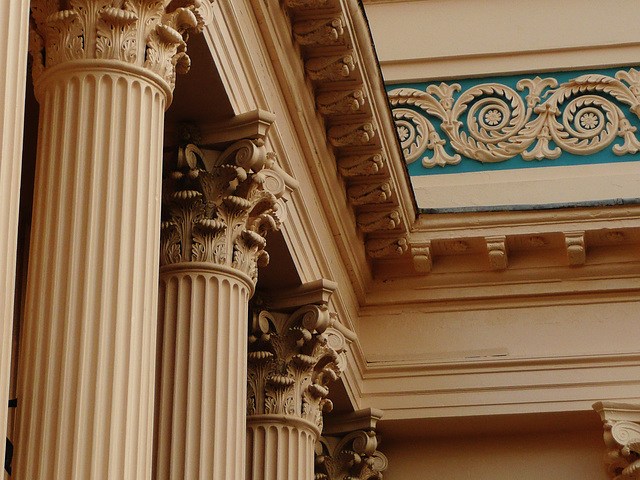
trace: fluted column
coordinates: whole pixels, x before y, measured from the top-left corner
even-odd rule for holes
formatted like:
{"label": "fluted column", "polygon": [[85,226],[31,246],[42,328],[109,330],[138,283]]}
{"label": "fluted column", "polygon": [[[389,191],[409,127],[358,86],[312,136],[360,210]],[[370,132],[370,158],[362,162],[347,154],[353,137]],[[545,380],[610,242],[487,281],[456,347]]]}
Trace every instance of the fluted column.
{"label": "fluted column", "polygon": [[180,8],[149,0],[131,2],[87,0],[61,2],[37,0],[32,3],[33,25],[31,48],[36,96],[41,105],[26,306],[20,353],[15,468],[13,477],[22,480],[150,479],[152,459],[155,343],[156,337],[163,117],[170,98],[176,69],[185,65],[186,32],[203,27],[192,1],[180,2]]}
{"label": "fluted column", "polygon": [[307,305],[290,314],[263,311],[254,311],[249,346],[248,392],[247,399],[247,480],[314,480],[314,449],[322,430],[323,412],[331,410],[332,404],[328,397],[328,384],[338,378],[344,367],[345,336],[330,326],[335,322],[324,305]]}
{"label": "fluted column", "polygon": [[[4,409],[8,403],[9,382],[13,325],[14,292],[16,269],[16,250],[20,189],[25,91],[27,56],[29,0],[13,0],[0,3],[0,84],[0,203],[2,207],[0,211],[0,286],[0,407],[0,432],[7,431],[7,416]],[[0,460],[5,458],[2,452]]]}
{"label": "fluted column", "polygon": [[176,160],[176,170],[166,179],[164,192],[165,206],[162,233],[159,322],[162,336],[158,344],[161,357],[160,397],[158,403],[158,439],[155,478],[159,480],[223,480],[244,478],[246,431],[245,421],[248,305],[257,277],[257,266],[268,261],[265,236],[267,231],[277,229],[280,223],[277,213],[278,199],[284,192],[284,181],[272,168],[274,157],[268,155],[262,142],[245,140],[234,144],[219,155],[212,155],[191,144],[181,147]]}

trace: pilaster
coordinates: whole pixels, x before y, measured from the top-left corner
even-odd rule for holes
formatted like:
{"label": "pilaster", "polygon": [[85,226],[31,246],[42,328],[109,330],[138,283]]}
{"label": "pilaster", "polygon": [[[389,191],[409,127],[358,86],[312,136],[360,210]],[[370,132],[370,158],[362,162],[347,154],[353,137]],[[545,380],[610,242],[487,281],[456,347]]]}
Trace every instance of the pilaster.
{"label": "pilaster", "polygon": [[158,441],[154,479],[160,480],[220,480],[244,478],[246,449],[245,401],[246,395],[248,301],[253,294],[259,265],[266,265],[269,259],[266,249],[266,232],[280,228],[280,199],[285,192],[285,182],[276,170],[275,157],[267,151],[262,138],[239,140],[223,151],[201,149],[191,143],[180,147],[174,169],[165,180],[163,195],[165,208],[161,232],[160,307],[159,314],[160,396],[158,400]]}
{"label": "pilaster", "polygon": [[339,377],[344,368],[345,336],[333,326],[337,321],[329,312],[326,304],[304,306],[291,313],[272,312],[257,308],[253,312],[249,340],[249,355],[247,405],[247,480],[312,480],[314,476],[314,448],[322,430],[323,422],[323,412],[331,411],[332,403],[327,397],[329,393],[328,384]]}
{"label": "pilaster", "polygon": [[186,38],[202,28],[202,21],[193,1],[165,1],[71,0],[67,2],[37,0],[32,3],[31,51],[36,95],[41,105],[27,293],[20,352],[15,477],[33,480],[57,478],[74,479],[150,479],[152,459],[155,343],[156,337],[161,178],[164,111],[170,101],[176,72],[187,70]]}
{"label": "pilaster", "polygon": [[[0,283],[0,362],[0,405],[4,406],[8,405],[13,324],[14,293],[16,269],[16,252],[19,206],[25,93],[28,37],[28,22],[29,0],[13,0],[0,3],[0,10],[0,97],[0,164],[0,201],[2,205],[0,212]],[[0,433],[7,430],[7,414],[0,414]]]}
{"label": "pilaster", "polygon": [[603,422],[604,430],[604,439],[607,450],[605,459],[609,476],[614,480],[635,480],[640,479],[640,405],[635,405],[610,402],[598,402],[593,405],[594,410],[598,412]]}

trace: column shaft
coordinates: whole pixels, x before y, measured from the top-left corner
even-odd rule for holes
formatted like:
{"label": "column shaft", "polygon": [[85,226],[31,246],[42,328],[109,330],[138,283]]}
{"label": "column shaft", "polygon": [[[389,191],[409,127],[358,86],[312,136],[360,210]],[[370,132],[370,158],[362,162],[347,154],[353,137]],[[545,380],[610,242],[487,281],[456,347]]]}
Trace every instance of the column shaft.
{"label": "column shaft", "polygon": [[316,440],[318,436],[318,429],[307,422],[293,418],[287,418],[280,416],[259,415],[247,417],[247,480],[314,480],[314,451]]}
{"label": "column shaft", "polygon": [[[13,324],[14,291],[16,270],[16,250],[20,189],[25,92],[27,57],[29,0],[11,0],[0,4],[0,75],[0,202],[2,206],[0,212],[0,300],[0,432],[7,431],[7,418],[6,411],[8,400]],[[0,459],[5,458],[2,452]]]}
{"label": "column shaft", "polygon": [[159,318],[163,336],[159,344],[162,352],[159,408],[157,480],[223,480],[244,478],[246,392],[248,301],[253,292],[253,283],[249,277],[238,270],[210,263],[186,262],[161,267],[160,275]]}
{"label": "column shaft", "polygon": [[151,472],[155,343],[156,337],[162,142],[166,93],[157,79],[140,68],[112,61],[86,60],[50,68],[37,80],[36,91],[41,106],[30,258],[18,388],[19,402],[15,477],[24,480],[149,479]]}

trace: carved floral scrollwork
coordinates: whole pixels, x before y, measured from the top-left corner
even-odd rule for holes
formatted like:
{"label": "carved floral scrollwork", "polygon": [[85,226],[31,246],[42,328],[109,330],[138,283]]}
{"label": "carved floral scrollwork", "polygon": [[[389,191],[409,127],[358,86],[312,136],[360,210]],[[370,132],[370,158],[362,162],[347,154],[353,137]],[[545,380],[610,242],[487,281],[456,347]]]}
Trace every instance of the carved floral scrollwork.
{"label": "carved floral scrollwork", "polygon": [[604,423],[605,433],[605,442],[608,448],[606,459],[608,471],[613,480],[635,480],[640,479],[640,425],[634,422],[624,421],[608,421]]}
{"label": "carved floral scrollwork", "polygon": [[58,0],[33,0],[31,8],[34,28],[31,33],[30,51],[34,61],[33,70],[35,78],[47,68],[69,61],[83,59],[106,59],[117,60],[144,67],[161,76],[170,86],[174,86],[176,73],[186,73],[190,67],[190,60],[186,51],[189,34],[200,32],[205,24],[199,9],[200,0],[69,0],[65,2]]}
{"label": "carved floral scrollwork", "polygon": [[279,229],[278,200],[284,192],[284,181],[271,167],[275,162],[275,156],[267,153],[262,141],[243,140],[233,145],[212,160],[208,154],[192,144],[180,148],[176,168],[165,180],[163,188],[164,216],[161,226],[161,265],[190,261],[207,262],[229,266],[247,274],[255,281],[257,277],[257,267],[267,265],[269,257],[265,249],[267,231]]}
{"label": "carved floral scrollwork", "polygon": [[344,367],[345,338],[339,331],[331,327],[334,321],[325,306],[309,305],[297,310],[291,315],[260,310],[253,313],[250,328],[249,345],[247,415],[275,414],[292,416],[306,420],[322,428],[322,413],[331,410],[332,404],[328,397],[328,384],[339,377]]}
{"label": "carved floral scrollwork", "polygon": [[[633,114],[640,115],[640,71],[618,71],[614,78],[598,74],[583,75],[560,85],[552,78],[521,79],[516,86],[518,91],[499,83],[488,83],[475,86],[453,97],[462,87],[458,84],[429,85],[425,91],[412,88],[400,88],[388,92],[398,132],[407,164],[423,157],[422,164],[426,167],[460,163],[461,155],[482,162],[503,162],[520,154],[524,160],[557,159],[563,151],[579,155],[589,155],[600,151],[611,145],[617,137],[623,138],[623,143],[613,145],[612,150],[617,156],[640,151],[640,142],[632,125],[620,106],[625,104]],[[451,156],[444,150],[445,143],[431,122],[435,119],[439,120],[441,129],[456,154]],[[431,157],[423,156],[428,149],[434,153]],[[524,100],[518,92],[528,92]]]}
{"label": "carved floral scrollwork", "polygon": [[360,430],[348,434],[336,443],[334,438],[324,436],[316,445],[315,468],[315,480],[382,480],[383,474],[387,467],[388,463],[386,456],[377,450],[378,440],[374,430]]}

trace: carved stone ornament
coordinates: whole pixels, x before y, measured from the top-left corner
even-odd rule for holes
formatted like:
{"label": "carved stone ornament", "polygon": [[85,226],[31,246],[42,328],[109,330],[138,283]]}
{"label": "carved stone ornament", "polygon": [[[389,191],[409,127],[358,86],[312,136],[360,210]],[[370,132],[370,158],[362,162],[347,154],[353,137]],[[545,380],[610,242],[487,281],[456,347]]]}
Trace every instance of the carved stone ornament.
{"label": "carved stone ornament", "polygon": [[[390,91],[389,96],[399,136],[407,164],[422,158],[422,165],[427,168],[460,163],[461,155],[482,162],[502,162],[519,155],[525,160],[557,159],[563,151],[578,155],[594,154],[608,147],[620,136],[623,140],[621,144],[616,144],[611,148],[616,155],[634,154],[640,151],[640,139],[621,107],[626,107],[636,116],[640,115],[640,72],[632,69],[617,72],[615,78],[599,74],[583,75],[561,84],[554,78],[521,79],[516,90],[529,92],[524,99],[511,87],[497,83],[480,84],[462,92],[454,100],[454,95],[462,90],[460,84],[429,85],[424,91],[413,88],[401,88]],[[441,138],[433,123],[435,119],[447,140]],[[455,154],[451,156],[444,148],[447,142]],[[424,155],[427,150],[432,152],[431,156]]]}
{"label": "carved stone ornament", "polygon": [[69,61],[87,59],[117,60],[148,69],[161,77],[173,88],[176,73],[186,73],[190,67],[190,59],[186,53],[188,37],[190,33],[200,32],[204,25],[203,17],[199,11],[200,0],[33,0],[31,5],[32,25],[30,44],[30,52],[33,59],[33,73],[35,79],[46,69]]}
{"label": "carved stone ornament", "polygon": [[335,321],[324,305],[308,305],[288,314],[260,310],[253,313],[250,328],[248,362],[248,380],[247,415],[284,415],[306,420],[322,429],[322,413],[331,410],[333,405],[328,398],[328,384],[340,377],[345,365],[345,338],[341,332],[331,327]]}
{"label": "carved stone ornament", "polygon": [[327,437],[322,437],[316,445],[315,480],[382,480],[383,474],[387,467],[388,463],[386,456],[377,450],[378,439],[374,430],[361,430],[350,433],[343,438]]}
{"label": "carved stone ornament", "polygon": [[604,433],[604,439],[607,449],[606,460],[608,473],[613,480],[640,480],[640,406],[607,402],[598,402],[592,406],[600,415],[603,421]]}
{"label": "carved stone ornament", "polygon": [[271,169],[275,162],[275,154],[267,153],[262,140],[242,140],[227,148],[223,153],[202,150],[192,144],[180,148],[176,168],[165,180],[163,186],[164,216],[161,226],[161,266],[182,262],[207,262],[232,267],[248,275],[255,281],[257,277],[257,267],[268,265],[269,257],[265,249],[267,231],[279,229],[281,221],[278,216],[278,200],[285,191],[284,181],[278,173]]}

